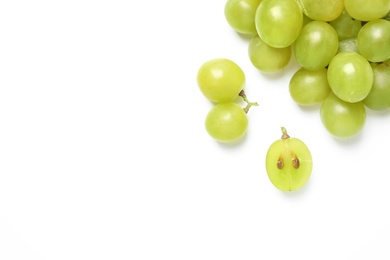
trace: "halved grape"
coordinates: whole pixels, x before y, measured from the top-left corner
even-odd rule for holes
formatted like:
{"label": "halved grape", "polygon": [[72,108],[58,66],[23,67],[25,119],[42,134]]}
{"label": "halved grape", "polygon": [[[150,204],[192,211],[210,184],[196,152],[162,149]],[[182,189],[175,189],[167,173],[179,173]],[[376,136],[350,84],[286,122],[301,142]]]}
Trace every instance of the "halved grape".
{"label": "halved grape", "polygon": [[285,67],[286,67],[289,62],[291,58],[291,53],[292,51],[290,46],[283,48],[275,48],[270,46],[263,42],[259,36],[254,36],[251,40],[249,44],[248,50],[248,54],[251,62],[255,67],[261,71],[266,72],[272,72],[280,70]]}
{"label": "halved grape", "polygon": [[224,102],[231,101],[236,98],[245,85],[245,75],[242,69],[234,62],[228,59],[222,58],[217,58],[208,61],[201,65],[198,71],[197,78],[198,85],[203,95],[211,101],[216,103],[220,102]]}
{"label": "halved grape", "polygon": [[264,42],[270,46],[277,48],[283,48],[292,44],[301,32],[303,20],[303,15],[300,7],[295,0],[263,0],[260,4],[256,12],[255,18],[255,22],[258,34]]}
{"label": "halved grape", "polygon": [[373,86],[370,92],[367,97],[363,101],[364,105],[369,108],[375,110],[384,110],[390,108],[390,60],[382,63],[372,63],[371,65],[373,69],[374,75],[374,81]]}
{"label": "halved grape", "polygon": [[373,82],[373,71],[368,61],[358,53],[352,52],[340,52],[333,58],[328,67],[328,81],[331,88],[335,95],[346,102],[359,102],[365,98],[371,90]]}
{"label": "halved grape", "polygon": [[344,5],[342,0],[326,0],[328,1],[320,0],[298,0],[305,14],[309,17],[314,20],[323,21],[331,21],[335,19],[340,15],[344,8]]}
{"label": "halved grape", "polygon": [[290,95],[294,101],[298,104],[303,106],[307,106],[317,104],[322,102],[329,94],[331,90],[330,89],[327,78],[327,69],[323,68],[315,71],[308,70],[301,68],[291,77],[289,85],[289,89]]}
{"label": "halved grape", "polygon": [[320,114],[322,122],[325,127],[329,132],[333,136],[341,139],[354,137],[356,135],[362,130],[365,124],[366,116],[366,111],[363,103],[361,102],[352,103],[346,102],[340,99],[335,95],[331,92],[329,96],[325,99],[321,106],[320,110]]}
{"label": "halved grape", "polygon": [[247,130],[248,124],[248,120],[246,112],[237,104],[233,102],[226,102],[224,103],[218,103],[214,105],[206,116],[205,125],[207,131],[210,136],[217,141],[222,142],[233,142],[243,137]]}
{"label": "halved grape", "polygon": [[346,10],[350,16],[357,20],[364,21],[368,21],[381,18],[385,16],[390,10],[390,0],[344,0],[344,5]]}
{"label": "halved grape", "polygon": [[282,127],[283,136],[280,139],[272,143],[267,152],[266,157],[266,168],[267,174],[272,184],[278,189],[282,191],[293,191],[302,188],[307,182],[311,174],[313,165],[311,153],[305,143],[299,139],[290,137],[287,133],[286,129]]}
{"label": "halved grape", "polygon": [[239,33],[253,35],[257,34],[255,23],[255,14],[258,6],[262,0],[226,0],[224,11],[225,17],[228,23],[233,29]]}
{"label": "halved grape", "polygon": [[326,67],[334,56],[336,55],[338,47],[338,39],[337,34],[334,28],[327,23],[322,21],[312,21],[305,25],[302,30],[301,33],[294,43],[294,51],[295,57],[297,61],[303,68],[311,70],[317,70]]}
{"label": "halved grape", "polygon": [[359,53],[364,57],[371,62],[381,62],[390,59],[390,21],[382,19],[377,19],[368,22],[362,27],[357,37]]}

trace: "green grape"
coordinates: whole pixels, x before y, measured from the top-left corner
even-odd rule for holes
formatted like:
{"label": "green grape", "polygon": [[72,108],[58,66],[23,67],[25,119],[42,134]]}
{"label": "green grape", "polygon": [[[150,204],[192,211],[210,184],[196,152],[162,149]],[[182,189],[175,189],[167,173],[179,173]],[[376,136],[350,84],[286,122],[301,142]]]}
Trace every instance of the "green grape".
{"label": "green grape", "polygon": [[390,21],[382,19],[378,19],[367,22],[362,28],[357,36],[359,53],[369,61],[372,62],[381,62],[390,59]]}
{"label": "green grape", "polygon": [[289,89],[290,95],[294,101],[298,104],[303,106],[307,106],[317,104],[322,102],[329,94],[331,90],[330,89],[327,78],[327,69],[323,68],[315,71],[308,70],[301,68],[291,77],[289,85]]}
{"label": "green grape", "polygon": [[222,142],[233,142],[242,138],[245,134],[247,130],[248,124],[248,120],[247,115],[244,109],[237,104],[233,102],[227,102],[223,103],[216,103],[206,116],[205,125],[207,131],[210,136],[217,141]]}
{"label": "green grape", "polygon": [[203,95],[211,101],[216,103],[220,102],[224,102],[231,101],[236,98],[245,85],[245,75],[242,69],[234,62],[228,59],[222,58],[217,58],[208,61],[201,65],[198,71],[197,78],[198,85]]}
{"label": "green grape", "polygon": [[228,23],[236,32],[244,34],[253,35],[257,34],[255,23],[255,14],[258,6],[262,0],[227,0],[224,10],[225,17]]}
{"label": "green grape", "polygon": [[342,0],[326,0],[328,1],[320,0],[298,0],[298,1],[302,7],[304,14],[311,18],[311,19],[319,21],[331,21],[337,18],[342,12],[344,8],[344,5]]}
{"label": "green grape", "polygon": [[339,41],[343,41],[343,40],[352,38],[356,38],[362,26],[362,25],[361,21],[352,19],[352,18],[344,9],[342,13],[337,19],[336,19],[330,22],[329,24],[336,30],[338,37]]}
{"label": "green grape", "polygon": [[310,18],[304,14],[303,15],[303,21],[302,28],[307,24],[312,21],[314,20]]}
{"label": "green grape", "polygon": [[325,99],[321,106],[320,110],[320,114],[321,120],[323,124],[330,134],[335,137],[342,139],[351,138],[358,134],[363,128],[365,124],[366,116],[366,112],[364,104],[361,102],[352,103],[346,102],[340,99],[335,95],[331,92],[329,96]]}
{"label": "green grape", "polygon": [[390,60],[382,63],[372,63],[371,65],[373,69],[374,75],[374,82],[371,90],[367,97],[363,101],[364,105],[369,108],[375,110],[384,110],[390,107]]}
{"label": "green grape", "polygon": [[334,28],[327,23],[322,21],[313,21],[304,26],[300,35],[296,40],[294,46],[294,51],[295,57],[298,63],[304,68],[310,70],[317,70],[326,67],[334,56],[336,55],[338,47],[338,39],[337,34]]}
{"label": "green grape", "polygon": [[346,10],[350,16],[357,20],[364,21],[368,21],[381,18],[385,16],[390,10],[390,0],[344,0],[344,5]]}
{"label": "green grape", "polygon": [[357,38],[349,38],[351,39],[346,39],[339,42],[338,50],[337,53],[344,52],[354,52],[359,53],[358,47],[358,43]]}
{"label": "green grape", "polygon": [[302,188],[307,182],[311,174],[313,165],[312,160],[312,156],[308,148],[304,142],[297,138],[290,138],[286,130],[283,126],[282,128],[283,135],[280,139],[272,143],[267,152],[266,157],[266,168],[267,174],[272,184],[278,189],[282,191],[293,191]]}
{"label": "green grape", "polygon": [[258,34],[267,45],[277,48],[283,48],[292,44],[300,34],[303,22],[303,15],[300,7],[295,0],[263,0],[260,4],[256,12],[255,18],[255,22]]}
{"label": "green grape", "polygon": [[249,44],[248,50],[248,54],[251,62],[255,67],[261,71],[266,72],[272,72],[280,70],[285,67],[286,67],[289,62],[291,58],[291,46],[283,48],[275,48],[270,46],[263,42],[259,36],[254,36],[251,40]]}
{"label": "green grape", "polygon": [[328,67],[328,82],[334,94],[344,101],[354,103],[363,100],[371,90],[373,82],[373,72],[369,62],[359,54],[354,52],[340,52],[333,58]]}

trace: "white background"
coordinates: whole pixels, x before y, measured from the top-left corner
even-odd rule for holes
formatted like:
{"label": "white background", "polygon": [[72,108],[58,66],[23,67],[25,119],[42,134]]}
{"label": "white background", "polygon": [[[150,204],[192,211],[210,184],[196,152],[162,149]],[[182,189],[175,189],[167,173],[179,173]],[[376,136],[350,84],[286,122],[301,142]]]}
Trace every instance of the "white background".
{"label": "white background", "polygon": [[[389,207],[390,189],[389,150],[390,114],[368,111],[366,124],[362,133],[352,140],[342,141],[331,138],[320,122],[319,107],[301,108],[292,102],[288,92],[288,81],[297,67],[293,61],[283,72],[270,75],[261,74],[250,64],[247,54],[248,39],[237,34],[228,26],[223,13],[225,0],[171,1],[78,0],[58,1],[32,0],[1,1],[0,8],[0,259],[9,260],[129,259],[134,260],[175,259],[231,260],[280,259],[319,260],[390,259],[390,216]],[[204,128],[204,119],[212,104],[201,95],[196,82],[196,73],[201,63],[216,57],[230,58],[242,67],[247,79],[245,89],[249,99],[261,105],[250,110],[248,133],[242,141],[233,145],[219,144],[209,137]],[[270,144],[281,136],[280,126],[285,126],[291,136],[302,139],[311,150],[314,164],[312,175],[306,186],[297,192],[282,193],[271,185],[265,171],[265,155]]]}

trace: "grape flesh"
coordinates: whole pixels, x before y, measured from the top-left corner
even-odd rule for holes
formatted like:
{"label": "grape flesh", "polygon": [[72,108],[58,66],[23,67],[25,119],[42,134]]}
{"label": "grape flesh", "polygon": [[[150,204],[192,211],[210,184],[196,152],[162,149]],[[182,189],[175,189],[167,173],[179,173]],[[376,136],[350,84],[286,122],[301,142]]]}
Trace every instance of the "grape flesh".
{"label": "grape flesh", "polygon": [[312,21],[305,25],[302,30],[301,33],[297,39],[294,44],[294,51],[295,57],[297,61],[303,68],[311,70],[317,70],[326,67],[334,56],[336,55],[338,48],[338,38],[337,34],[335,30],[332,26],[325,22],[321,21]]}
{"label": "grape flesh", "polygon": [[328,82],[333,92],[341,99],[347,102],[359,102],[365,98],[371,90],[373,82],[373,72],[369,62],[359,54],[354,52],[340,52],[333,58],[328,67]]}
{"label": "grape flesh", "polygon": [[217,141],[226,143],[227,142],[233,142],[238,140],[244,136],[247,130],[248,124],[248,120],[247,115],[244,110],[237,104],[233,102],[225,102],[223,103],[218,103],[213,106],[209,112],[206,117],[205,124],[206,130],[211,137]]}
{"label": "grape flesh", "polygon": [[368,22],[362,27],[358,35],[358,45],[359,53],[366,58],[369,62],[381,62],[390,59],[390,21],[382,19],[377,19]]}
{"label": "grape flesh", "polygon": [[198,71],[197,78],[198,85],[203,95],[211,101],[216,103],[223,102],[233,101],[244,87],[245,83],[245,75],[242,69],[234,62],[228,59],[222,58],[217,58],[208,61],[201,65]]}
{"label": "grape flesh", "polygon": [[251,35],[256,35],[257,33],[255,22],[255,14],[258,6],[262,0],[227,0],[224,10],[225,17],[228,23],[233,29],[239,33]]}
{"label": "grape flesh", "polygon": [[289,90],[291,98],[298,104],[304,106],[308,106],[320,103],[328,96],[331,90],[328,83],[327,76],[327,69],[325,68],[313,71],[301,68],[291,77],[289,85]]}
{"label": "grape flesh", "polygon": [[267,152],[266,157],[266,168],[267,174],[272,184],[278,189],[282,191],[293,191],[302,188],[307,182],[311,174],[313,165],[311,153],[304,142],[297,138],[290,138],[284,128],[282,128],[283,134],[282,138],[272,143]]}
{"label": "grape flesh", "polygon": [[263,41],[269,46],[277,48],[283,48],[292,44],[300,34],[303,22],[303,14],[299,5],[295,0],[263,0],[258,7],[255,16],[255,22],[258,34]]}
{"label": "grape flesh", "polygon": [[363,128],[365,124],[366,118],[366,112],[364,104],[361,102],[352,103],[346,102],[340,99],[335,95],[331,92],[329,96],[325,99],[321,106],[320,111],[321,120],[323,124],[330,134],[337,138],[344,139],[350,138],[356,136]]}
{"label": "grape flesh", "polygon": [[283,48],[275,48],[270,46],[263,42],[259,36],[254,36],[251,40],[249,44],[248,50],[248,54],[251,62],[255,67],[261,71],[266,72],[273,72],[278,71],[287,66],[291,58],[292,51],[290,46]]}

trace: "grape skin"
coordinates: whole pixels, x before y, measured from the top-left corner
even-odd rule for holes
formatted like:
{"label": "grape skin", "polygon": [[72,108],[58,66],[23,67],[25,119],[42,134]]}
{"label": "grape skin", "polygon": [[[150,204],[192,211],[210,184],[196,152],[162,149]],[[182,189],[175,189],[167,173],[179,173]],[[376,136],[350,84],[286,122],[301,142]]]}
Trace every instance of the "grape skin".
{"label": "grape skin", "polygon": [[255,23],[255,14],[258,6],[262,0],[226,0],[224,11],[225,17],[229,25],[237,32],[242,34],[253,35],[257,34]]}
{"label": "grape skin", "polygon": [[205,124],[206,130],[211,137],[217,141],[222,142],[233,142],[238,140],[244,136],[247,130],[248,124],[248,119],[244,109],[237,104],[233,102],[226,102],[224,103],[219,103],[214,105],[209,112],[206,117]]}

